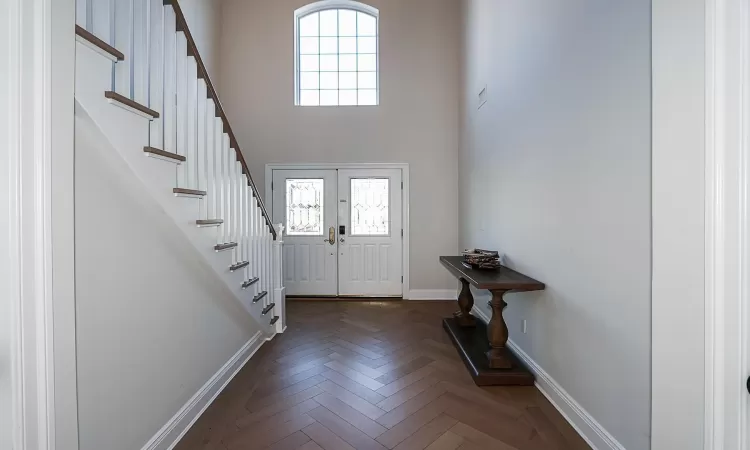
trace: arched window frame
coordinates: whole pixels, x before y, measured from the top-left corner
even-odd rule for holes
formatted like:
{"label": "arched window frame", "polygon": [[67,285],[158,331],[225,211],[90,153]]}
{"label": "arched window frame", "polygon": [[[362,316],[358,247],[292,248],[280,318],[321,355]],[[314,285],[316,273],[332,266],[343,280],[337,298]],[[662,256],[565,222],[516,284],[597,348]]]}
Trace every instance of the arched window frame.
{"label": "arched window frame", "polygon": [[300,106],[300,36],[299,25],[300,19],[308,15],[327,10],[336,9],[345,9],[367,14],[375,18],[376,34],[376,68],[375,72],[376,82],[376,99],[375,104],[370,106],[379,106],[380,82],[380,69],[379,58],[380,54],[379,39],[379,10],[367,4],[352,0],[322,0],[311,3],[295,10],[294,15],[294,92],[295,106]]}

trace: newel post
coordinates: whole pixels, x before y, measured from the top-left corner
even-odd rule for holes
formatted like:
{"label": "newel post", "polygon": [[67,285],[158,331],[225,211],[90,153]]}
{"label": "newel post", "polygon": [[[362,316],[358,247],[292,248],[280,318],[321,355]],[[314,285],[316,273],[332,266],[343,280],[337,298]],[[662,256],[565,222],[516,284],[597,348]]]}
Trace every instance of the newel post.
{"label": "newel post", "polygon": [[283,333],[286,328],[286,316],[285,293],[285,289],[283,285],[283,263],[282,259],[283,241],[283,232],[284,228],[283,224],[276,224],[275,227],[277,233],[277,237],[273,244],[273,258],[272,262],[273,280],[273,302],[276,304],[275,311],[279,318],[275,325],[277,333]]}

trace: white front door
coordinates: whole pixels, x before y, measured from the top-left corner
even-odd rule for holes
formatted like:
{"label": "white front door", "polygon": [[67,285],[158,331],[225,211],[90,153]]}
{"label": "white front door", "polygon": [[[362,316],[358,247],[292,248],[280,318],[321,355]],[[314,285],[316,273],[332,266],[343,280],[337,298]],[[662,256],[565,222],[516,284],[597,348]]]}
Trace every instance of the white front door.
{"label": "white front door", "polygon": [[273,175],[273,211],[274,223],[284,223],[283,265],[283,276],[287,295],[337,296],[337,247],[336,243],[337,209],[337,170],[274,170]]}
{"label": "white front door", "polygon": [[339,226],[344,232],[339,237],[339,294],[345,296],[402,296],[402,218],[401,171],[397,169],[348,169],[338,171],[339,217]]}
{"label": "white front door", "polygon": [[273,170],[272,203],[274,222],[284,224],[284,282],[289,296],[346,296],[397,297],[402,295],[402,177],[400,169],[296,170]]}

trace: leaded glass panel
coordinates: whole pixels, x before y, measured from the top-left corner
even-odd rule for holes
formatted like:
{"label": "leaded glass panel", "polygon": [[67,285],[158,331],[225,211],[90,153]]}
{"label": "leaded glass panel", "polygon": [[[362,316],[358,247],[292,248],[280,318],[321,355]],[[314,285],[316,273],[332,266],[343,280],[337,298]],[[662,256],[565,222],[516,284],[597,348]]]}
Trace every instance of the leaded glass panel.
{"label": "leaded glass panel", "polygon": [[306,236],[323,235],[324,179],[286,179],[286,233],[289,235]]}
{"label": "leaded glass panel", "polygon": [[389,178],[352,178],[351,183],[351,208],[350,212],[351,228],[351,234],[361,236],[389,236]]}

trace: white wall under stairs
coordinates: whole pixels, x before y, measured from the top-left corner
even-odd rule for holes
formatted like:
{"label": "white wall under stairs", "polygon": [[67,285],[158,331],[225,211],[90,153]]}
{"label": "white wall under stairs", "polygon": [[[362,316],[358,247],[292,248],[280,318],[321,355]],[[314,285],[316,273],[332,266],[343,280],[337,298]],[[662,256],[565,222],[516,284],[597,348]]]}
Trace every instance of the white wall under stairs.
{"label": "white wall under stairs", "polygon": [[[169,449],[260,345],[285,329],[284,289],[281,283],[281,225],[275,227],[279,236],[275,240],[227,131],[200,71],[196,56],[188,54],[187,34],[177,30],[175,10],[161,0],[78,0],[79,24],[125,55],[120,62],[80,35],[76,47],[76,267],[80,436],[82,450],[106,449]],[[124,97],[123,101],[105,97],[109,90]],[[191,191],[190,195],[176,194],[174,188]],[[201,221],[220,221],[210,226],[199,226]],[[214,247],[231,243],[232,247],[220,251]],[[154,110],[158,116],[138,110]]]}
{"label": "white wall under stairs", "polygon": [[[76,117],[76,212],[76,246],[77,358],[81,450],[127,450],[140,449],[237,353],[249,343],[257,348],[269,333],[237,299],[225,282],[218,277],[209,263],[134,174],[89,118],[80,109]],[[249,347],[242,354],[249,355],[253,349]],[[152,164],[168,164],[154,160]]]}

